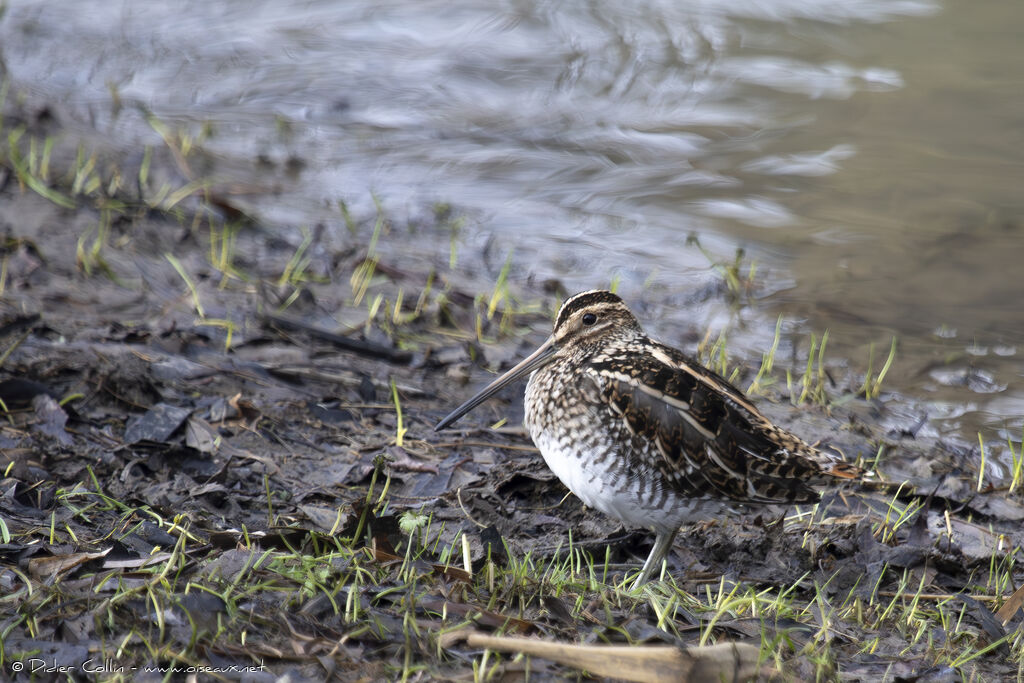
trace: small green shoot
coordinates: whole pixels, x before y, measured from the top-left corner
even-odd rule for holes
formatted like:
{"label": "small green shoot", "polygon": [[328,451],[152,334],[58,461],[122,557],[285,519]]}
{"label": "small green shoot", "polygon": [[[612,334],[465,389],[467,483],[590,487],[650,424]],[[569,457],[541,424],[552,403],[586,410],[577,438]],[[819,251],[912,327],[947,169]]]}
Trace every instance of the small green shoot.
{"label": "small green shoot", "polygon": [[714,343],[709,346],[708,342],[712,331],[708,329],[697,349],[697,356],[711,370],[724,377],[735,379],[739,372],[739,368],[734,368],[730,373],[729,360],[727,348],[727,335],[725,331],[720,332]]}
{"label": "small green shoot", "polygon": [[621,283],[621,276],[619,273],[615,273],[611,279],[609,285],[609,291],[617,294],[619,287]]}
{"label": "small green shoot", "polygon": [[423,529],[427,524],[429,520],[428,516],[417,511],[407,510],[400,515],[398,521],[399,527],[404,534],[411,536],[417,531]]}
{"label": "small green shoot", "polygon": [[978,473],[976,489],[980,494],[984,487],[984,478],[987,462],[985,446],[982,435],[979,431],[978,436],[980,455],[980,463]]}
{"label": "small green shoot", "polygon": [[234,265],[237,239],[241,226],[239,222],[217,223],[211,218],[209,222],[209,262],[221,275],[219,288],[225,288],[230,278],[241,279],[241,275]]}
{"label": "small green shoot", "polygon": [[883,380],[891,367],[896,355],[897,339],[893,337],[889,354],[878,374],[877,377],[872,378],[872,373],[874,357],[874,344],[872,343],[869,348],[869,358],[868,367],[863,386],[861,392],[868,401],[878,397],[880,393]]}
{"label": "small green shoot", "polygon": [[756,273],[756,262],[751,262],[746,274],[742,273],[745,250],[741,247],[737,248],[732,262],[723,262],[714,256],[704,248],[696,235],[692,234],[687,237],[687,244],[696,246],[708,261],[711,266],[722,278],[733,302],[739,302],[753,290]]}
{"label": "small green shoot", "polygon": [[[19,143],[25,132],[24,127],[19,127],[8,132],[8,159],[20,184],[29,188],[33,191],[55,204],[67,209],[72,209],[77,206],[75,201],[60,192],[51,188],[44,179],[32,171],[33,167],[39,168],[39,164],[35,159],[35,138],[30,138],[29,153],[29,160],[23,158]],[[45,147],[51,147],[52,143]]]}
{"label": "small green shoot", "polygon": [[308,267],[310,262],[310,257],[306,256],[306,252],[313,242],[313,235],[307,226],[301,228],[302,236],[302,240],[289,260],[278,280],[278,287],[288,284],[296,286],[305,278],[305,272]]}
{"label": "small green shoot", "polygon": [[499,303],[508,299],[508,276],[512,261],[512,254],[510,251],[500,271],[496,282],[488,303],[487,310],[487,316],[488,320],[492,319]]}
{"label": "small green shoot", "polygon": [[365,296],[373,278],[378,262],[377,256],[369,256],[355,268],[350,278],[350,283],[353,293],[353,303],[358,306],[362,301]]}
{"label": "small green shoot", "polygon": [[775,357],[780,342],[780,338],[782,323],[782,316],[780,315],[777,320],[773,340],[771,345],[768,351],[762,355],[762,361],[758,371],[754,379],[748,388],[747,393],[759,394],[763,392],[773,369]]}
{"label": "small green shoot", "polygon": [[337,200],[338,207],[350,236],[356,236],[358,229],[358,224],[352,216],[347,204],[344,200]]}
{"label": "small green shoot", "polygon": [[810,402],[824,406],[828,403],[826,388],[827,375],[824,363],[824,356],[829,334],[827,329],[823,334],[819,343],[817,338],[812,332],[810,340],[810,347],[808,352],[806,369],[800,381],[801,393],[796,399],[795,404]]}
{"label": "small green shoot", "polygon": [[234,321],[222,318],[215,318],[201,317],[196,325],[213,327],[225,330],[224,350],[227,351],[231,350],[234,335],[238,327]]}
{"label": "small green shoot", "polygon": [[0,410],[7,419],[9,423],[13,426],[16,424],[13,416],[10,412],[4,400],[0,397]]}
{"label": "small green shoot", "polygon": [[1011,439],[1007,436],[1007,442],[1011,457],[1011,481],[1009,487],[1009,492],[1013,493],[1024,484],[1024,426],[1022,426],[1022,437],[1016,450]]}
{"label": "small green shoot", "polygon": [[86,158],[84,145],[79,144],[78,148],[73,178],[71,186],[72,195],[91,195],[101,186],[101,180],[96,170],[97,158],[95,152]]}
{"label": "small green shoot", "polygon": [[205,318],[205,311],[202,305],[198,291],[195,284],[178,258],[169,252],[165,254],[166,260],[171,264],[185,283],[191,295],[193,306],[200,318]]}
{"label": "small green shoot", "polygon": [[403,420],[403,415],[395,380],[391,379],[392,398],[396,411],[397,418],[396,425],[395,446],[402,447],[404,443],[404,439],[407,429],[404,425]]}
{"label": "small green shoot", "polygon": [[112,219],[112,210],[103,208],[100,212],[100,218],[95,230],[91,229],[85,232],[79,237],[76,247],[76,264],[89,277],[96,271],[101,272],[111,280],[117,283],[117,277],[103,255],[104,249],[106,248]]}
{"label": "small green shoot", "polygon": [[189,197],[198,194],[202,194],[209,190],[211,183],[208,179],[198,179],[189,182],[180,188],[168,194],[159,205],[163,211],[170,212],[181,202]]}

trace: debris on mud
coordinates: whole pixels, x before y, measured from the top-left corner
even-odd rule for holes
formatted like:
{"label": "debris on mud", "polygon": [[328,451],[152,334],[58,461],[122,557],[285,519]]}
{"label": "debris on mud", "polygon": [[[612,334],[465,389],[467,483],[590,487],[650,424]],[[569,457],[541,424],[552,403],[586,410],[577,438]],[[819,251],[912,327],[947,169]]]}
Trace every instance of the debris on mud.
{"label": "debris on mud", "polygon": [[[9,156],[3,162],[4,294],[0,308],[0,391],[4,420],[0,427],[0,663],[4,676],[26,681],[43,673],[156,680],[173,671],[247,680],[377,680],[493,677],[574,678],[586,667],[496,654],[498,636],[520,636],[573,645],[700,646],[729,643],[761,653],[747,664],[762,677],[925,680],[1019,678],[1022,670],[1024,505],[1020,493],[984,485],[951,445],[882,433],[849,407],[822,412],[772,407],[772,413],[854,458],[874,462],[891,487],[836,492],[816,506],[729,517],[682,532],[663,580],[631,594],[624,587],[654,539],[583,508],[544,466],[521,428],[489,425],[507,414],[518,425],[520,397],[509,391],[503,411],[482,411],[462,429],[435,433],[434,423],[483,379],[478,367],[504,367],[546,332],[551,299],[541,291],[515,293],[460,275],[444,263],[390,261],[373,246],[408,236],[382,218],[335,245],[321,230],[289,237],[233,215],[228,194],[194,187],[169,208],[160,188],[115,186],[109,177],[80,186],[12,181],[29,171]],[[182,173],[177,153],[153,154],[160,178]]]}

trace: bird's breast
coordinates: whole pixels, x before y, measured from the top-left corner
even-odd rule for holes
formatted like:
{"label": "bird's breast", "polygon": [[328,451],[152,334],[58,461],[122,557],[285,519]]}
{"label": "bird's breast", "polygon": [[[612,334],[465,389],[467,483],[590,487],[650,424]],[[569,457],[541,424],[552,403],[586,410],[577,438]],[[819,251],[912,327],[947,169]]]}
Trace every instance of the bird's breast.
{"label": "bird's breast", "polygon": [[685,521],[707,517],[706,502],[680,496],[665,480],[661,472],[649,466],[650,457],[641,457],[650,444],[630,433],[625,423],[603,399],[599,388],[594,381],[583,376],[564,377],[543,367],[532,375],[527,387],[525,405],[525,424],[548,467],[584,504],[630,525],[661,529],[675,529]]}

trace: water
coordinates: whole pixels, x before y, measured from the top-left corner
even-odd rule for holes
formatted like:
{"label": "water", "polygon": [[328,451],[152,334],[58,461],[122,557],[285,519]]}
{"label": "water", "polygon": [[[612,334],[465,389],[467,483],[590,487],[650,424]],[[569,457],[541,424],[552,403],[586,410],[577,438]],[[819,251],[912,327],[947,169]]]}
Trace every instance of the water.
{"label": "water", "polygon": [[[464,241],[473,248],[492,240],[497,266],[514,250],[515,278],[558,276],[572,288],[605,285],[616,276],[626,297],[637,300],[648,287],[644,313],[667,340],[686,328],[728,328],[736,353],[752,358],[769,344],[778,314],[786,318],[784,347],[805,344],[808,331],[831,330],[830,351],[863,371],[872,343],[883,357],[892,335],[900,339],[900,354],[886,385],[921,400],[910,411],[932,416],[925,430],[975,440],[975,431],[1019,437],[1024,405],[1024,283],[1019,266],[1024,257],[1024,50],[1018,45],[1024,2],[743,0],[591,2],[291,2],[241,0],[165,3],[82,1],[12,3],[0,24],[0,52],[14,81],[64,105],[67,121],[133,147],[157,139],[130,105],[140,101],[167,122],[214,122],[216,135],[206,146],[243,165],[303,159],[301,178],[282,195],[252,200],[263,216],[293,227],[329,217],[336,227],[338,198],[367,213],[376,194],[393,213],[416,212],[440,200],[472,216]],[[755,305],[738,313],[705,292],[712,272],[704,254],[686,242],[694,234],[709,252],[727,261],[739,246],[758,267]],[[110,105],[112,89],[129,105],[115,115]]]}

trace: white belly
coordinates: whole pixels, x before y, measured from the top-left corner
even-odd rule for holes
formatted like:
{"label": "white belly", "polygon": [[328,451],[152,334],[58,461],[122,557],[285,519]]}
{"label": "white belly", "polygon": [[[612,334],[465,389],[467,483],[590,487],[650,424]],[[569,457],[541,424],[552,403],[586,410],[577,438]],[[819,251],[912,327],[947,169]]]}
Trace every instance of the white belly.
{"label": "white belly", "polygon": [[611,428],[618,425],[617,418],[597,403],[596,387],[581,384],[575,394],[562,396],[552,404],[546,401],[546,379],[538,382],[538,373],[534,373],[527,385],[525,422],[533,440],[550,469],[584,504],[629,525],[653,529],[658,532],[675,530],[683,524],[716,516],[724,507],[721,502],[681,497],[658,471],[645,464],[644,459],[627,450],[633,446],[626,431]]}
{"label": "white belly", "polygon": [[572,450],[563,448],[557,440],[541,433],[533,435],[533,439],[548,466],[565,486],[587,506],[600,511],[631,526],[659,529],[674,529],[692,516],[692,501],[685,501],[669,494],[667,508],[652,504],[651,496],[642,491],[639,482],[626,480],[615,468],[614,459],[583,456]]}

